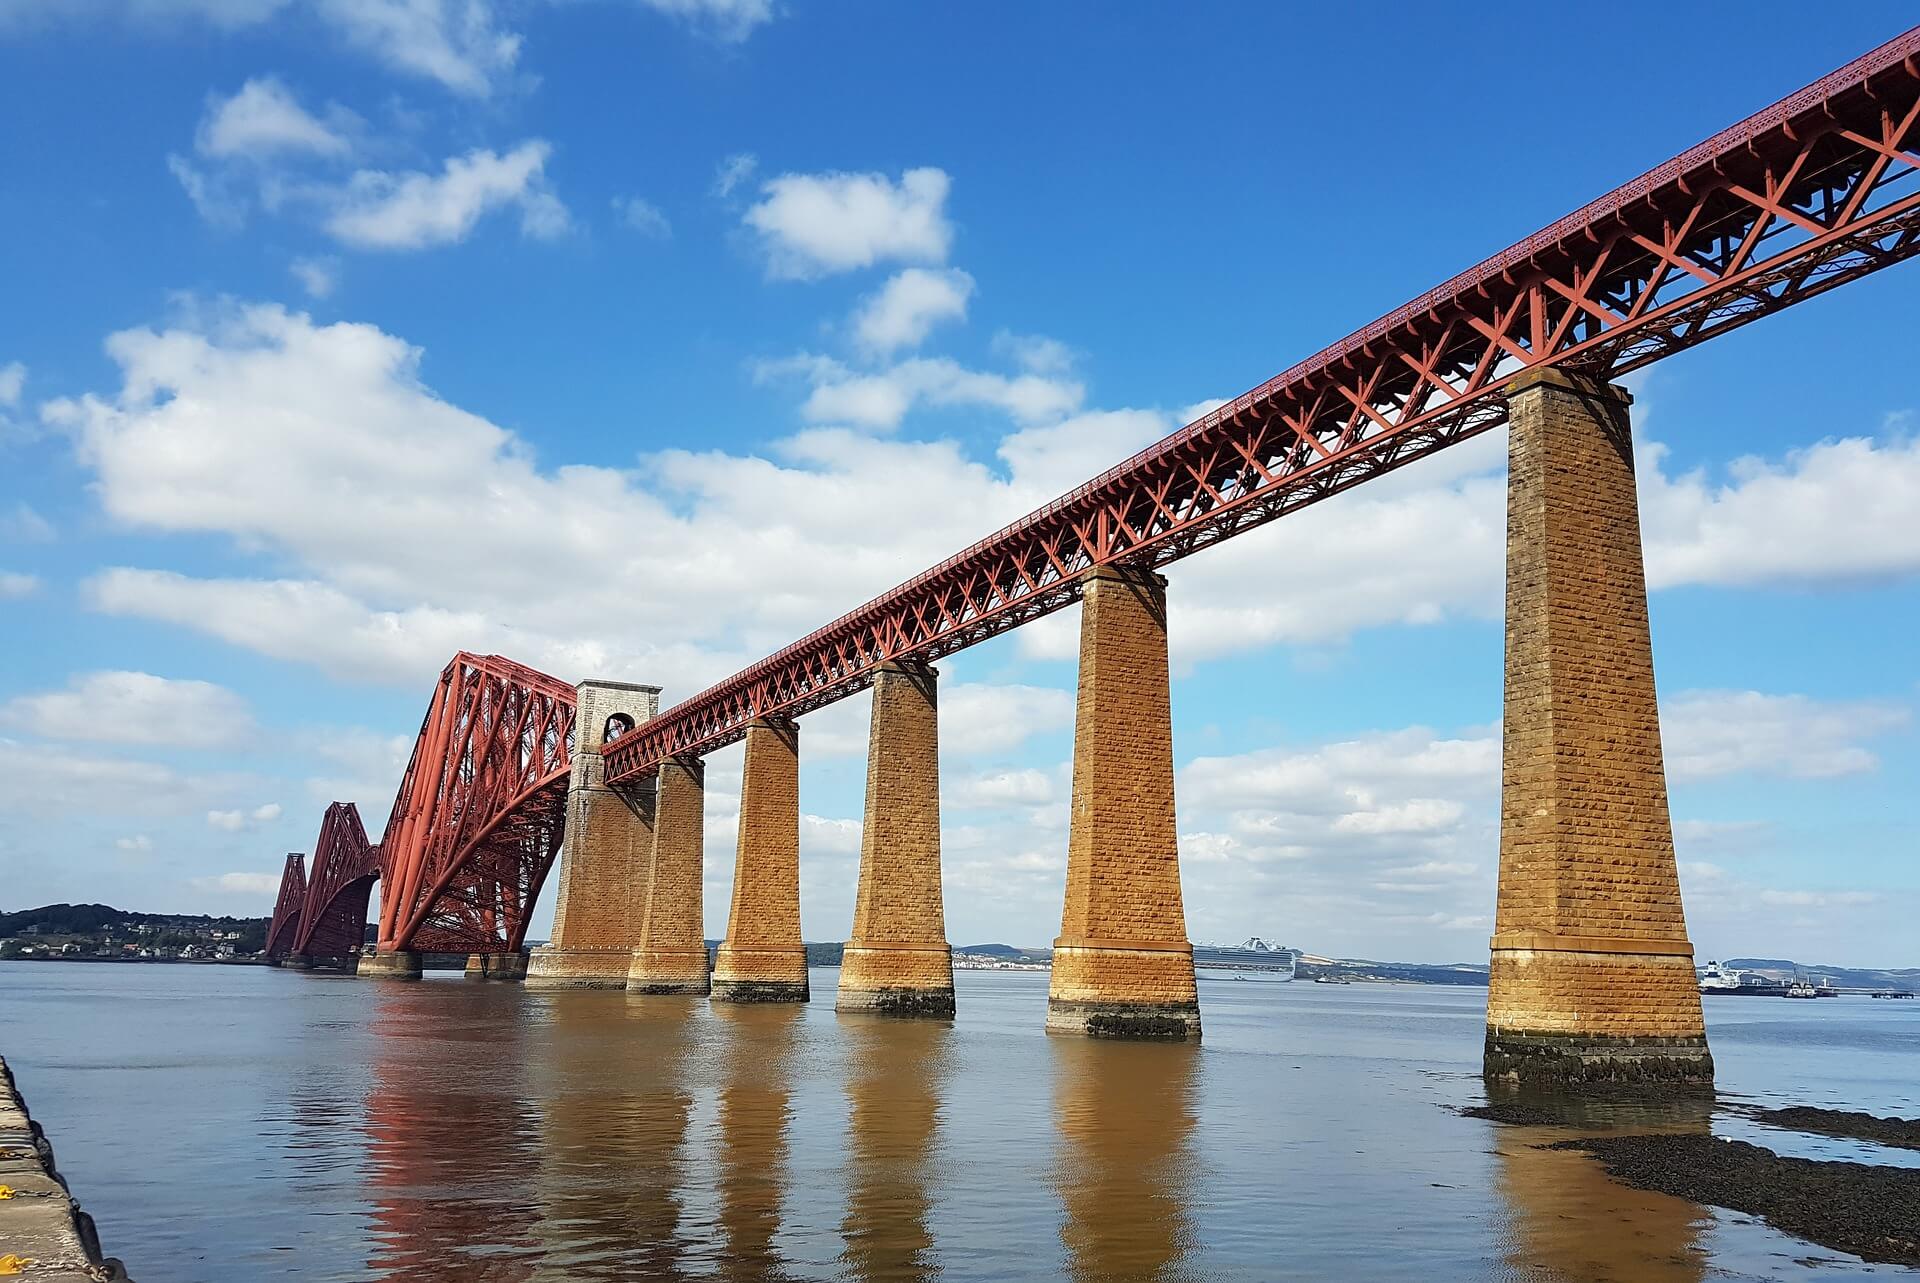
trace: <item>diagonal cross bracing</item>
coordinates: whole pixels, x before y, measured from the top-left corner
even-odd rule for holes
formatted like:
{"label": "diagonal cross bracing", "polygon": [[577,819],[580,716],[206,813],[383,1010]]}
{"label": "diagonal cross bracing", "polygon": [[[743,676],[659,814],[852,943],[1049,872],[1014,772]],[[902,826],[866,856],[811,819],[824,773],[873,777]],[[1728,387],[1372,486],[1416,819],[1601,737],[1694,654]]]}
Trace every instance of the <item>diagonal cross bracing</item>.
{"label": "diagonal cross bracing", "polygon": [[1920,31],[1914,29],[1481,263],[953,557],[645,724],[605,753],[610,783],[644,777],[670,755],[701,754],[740,738],[753,717],[805,713],[866,688],[884,659],[936,659],[1070,604],[1080,596],[1080,573],[1097,564],[1166,564],[1506,422],[1505,382],[1522,370],[1556,365],[1609,379],[1920,253]]}
{"label": "diagonal cross bracing", "polygon": [[445,667],[439,680],[378,849],[383,890],[378,949],[502,953],[520,949],[534,903],[561,843],[577,693],[559,680],[507,659],[461,652]]}

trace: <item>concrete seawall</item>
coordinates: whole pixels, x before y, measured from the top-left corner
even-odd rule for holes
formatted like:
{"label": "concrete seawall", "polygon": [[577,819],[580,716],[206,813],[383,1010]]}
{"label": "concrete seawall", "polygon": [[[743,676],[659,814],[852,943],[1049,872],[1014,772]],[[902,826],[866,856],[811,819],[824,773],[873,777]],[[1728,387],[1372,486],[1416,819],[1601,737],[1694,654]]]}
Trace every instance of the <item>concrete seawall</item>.
{"label": "concrete seawall", "polygon": [[0,1190],[0,1274],[15,1274],[23,1280],[103,1281],[128,1279],[119,1260],[102,1257],[93,1219],[78,1207],[54,1165],[52,1148],[28,1114],[4,1059],[0,1059]]}

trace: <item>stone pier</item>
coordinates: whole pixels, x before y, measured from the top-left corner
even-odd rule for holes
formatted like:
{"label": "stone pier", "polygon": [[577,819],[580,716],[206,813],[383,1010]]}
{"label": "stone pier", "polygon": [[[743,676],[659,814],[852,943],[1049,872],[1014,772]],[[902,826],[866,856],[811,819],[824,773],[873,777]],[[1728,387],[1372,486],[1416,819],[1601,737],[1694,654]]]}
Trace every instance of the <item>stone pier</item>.
{"label": "stone pier", "polygon": [[1198,1038],[1200,1025],[1192,947],[1186,937],[1177,851],[1164,578],[1102,566],[1087,573],[1082,608],[1067,884],[1060,937],[1054,943],[1047,1029],[1110,1037]]}
{"label": "stone pier", "polygon": [[712,978],[712,1000],[738,1002],[803,1002],[809,999],[808,973],[800,926],[798,871],[798,726],[790,719],[755,719],[747,729],[736,860],[727,937],[717,951]]}
{"label": "stone pier", "polygon": [[591,680],[577,685],[575,742],[568,796],[565,843],[560,862],[554,931],[550,944],[531,952],[525,982],[534,987],[624,987],[644,911],[653,856],[654,791],[652,783],[616,788],[606,785],[603,749],[608,742],[632,731],[657,713],[659,687]]}
{"label": "stone pier", "polygon": [[639,947],[632,952],[626,984],[629,993],[707,995],[711,985],[703,917],[704,765],[698,758],[670,758],[660,766],[656,798],[653,867],[642,917]]}
{"label": "stone pier", "polygon": [[844,948],[836,1009],[893,1015],[951,1018],[955,1010],[951,950],[945,937],[941,871],[936,671],[923,664],[886,662],[877,667],[873,696],[862,848],[852,936]]}
{"label": "stone pier", "polygon": [[524,952],[517,951],[509,953],[475,953],[469,955],[464,974],[467,979],[516,981],[525,979],[528,967],[528,955]]}
{"label": "stone pier", "polygon": [[1644,1081],[1711,1083],[1712,1070],[1676,871],[1653,672],[1626,391],[1550,370],[1523,374],[1511,385],[1503,773],[1498,903],[1492,949],[1485,1070],[1491,1076],[1541,1082]]}
{"label": "stone pier", "polygon": [[361,977],[377,977],[403,979],[419,979],[422,975],[423,967],[420,953],[413,951],[384,951],[374,950],[360,955],[355,974]]}

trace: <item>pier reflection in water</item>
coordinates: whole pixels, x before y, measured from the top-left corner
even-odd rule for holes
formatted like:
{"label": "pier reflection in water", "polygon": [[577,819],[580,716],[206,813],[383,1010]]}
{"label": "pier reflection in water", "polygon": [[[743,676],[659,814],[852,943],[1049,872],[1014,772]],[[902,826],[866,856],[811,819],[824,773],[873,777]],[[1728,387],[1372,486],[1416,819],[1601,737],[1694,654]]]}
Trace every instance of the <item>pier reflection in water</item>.
{"label": "pier reflection in water", "polygon": [[1513,1279],[1566,1280],[1630,1279],[1638,1283],[1700,1283],[1710,1275],[1705,1235],[1714,1218],[1687,1200],[1632,1188],[1611,1180],[1598,1162],[1585,1153],[1545,1148],[1556,1141],[1618,1129],[1705,1134],[1711,1130],[1711,1099],[1699,1098],[1598,1109],[1577,1101],[1531,1100],[1566,1125],[1498,1127],[1494,1133],[1495,1185],[1506,1213],[1508,1240],[1503,1258]]}
{"label": "pier reflection in water", "polygon": [[901,1020],[865,1014],[839,1015],[839,1033],[845,1041],[849,1163],[847,1206],[841,1229],[846,1244],[843,1260],[848,1276],[863,1283],[928,1280],[938,1277],[940,1267],[932,1252],[933,1152],[942,1115],[953,1032],[946,1021]]}
{"label": "pier reflection in water", "polygon": [[690,1248],[681,1228],[689,1161],[685,1146],[695,1099],[689,1061],[699,1041],[694,1002],[686,998],[626,996],[587,991],[545,990],[531,995],[529,1048],[541,1143],[534,1185],[541,1218],[535,1232],[547,1251],[534,1280],[595,1280],[666,1279],[679,1276]]}
{"label": "pier reflection in water", "polygon": [[371,1080],[364,1107],[372,1246],[365,1269],[372,1277],[415,1283],[460,1279],[480,1283],[516,1283],[530,1278],[540,1247],[533,1232],[538,1214],[527,1180],[537,1167],[539,1144],[528,1096],[525,1026],[517,995],[501,987],[383,983],[374,995],[370,1022]]}
{"label": "pier reflection in water", "polygon": [[[830,1006],[716,1009],[704,1001],[526,990],[453,978],[376,983],[246,968],[19,966],[0,971],[1,1047],[110,1245],[142,1283],[535,1283],[579,1279],[794,1279],[968,1283],[1067,1278],[1591,1281],[1858,1278],[1867,1268],[1748,1220],[1615,1185],[1587,1154],[1534,1148],[1564,1135],[1631,1126],[1703,1127],[1699,1113],[1629,1119],[1612,1108],[1562,1127],[1508,1128],[1455,1112],[1483,1101],[1478,1061],[1485,991],[1202,982],[1209,1023],[1201,1046],[1110,1043],[1044,1036],[1045,975],[961,972],[960,1018],[948,1026],[837,1016]],[[1844,1000],[1820,1004],[1729,1003],[1709,1011],[1725,1091],[1772,1106],[1807,1101],[1900,1116],[1920,1115],[1920,1013],[1913,1005]],[[1722,1109],[1709,1123],[1717,1134],[1759,1127]]]}
{"label": "pier reflection in water", "polygon": [[1065,1216],[1061,1231],[1072,1279],[1081,1280],[1186,1278],[1188,1273],[1177,1268],[1193,1239],[1187,1203],[1195,1164],[1188,1148],[1194,1124],[1193,1088],[1200,1047],[1191,1043],[1135,1043],[1057,1036],[1048,1039],[1054,1062],[1053,1095],[1059,1142],[1052,1181]]}
{"label": "pier reflection in water", "polygon": [[722,1054],[725,1067],[718,1097],[718,1262],[722,1277],[735,1280],[777,1279],[784,1273],[773,1243],[781,1222],[788,1177],[788,1130],[791,1107],[790,1067],[801,1008],[786,1004],[744,1005],[718,1003],[711,1010],[728,1035]]}

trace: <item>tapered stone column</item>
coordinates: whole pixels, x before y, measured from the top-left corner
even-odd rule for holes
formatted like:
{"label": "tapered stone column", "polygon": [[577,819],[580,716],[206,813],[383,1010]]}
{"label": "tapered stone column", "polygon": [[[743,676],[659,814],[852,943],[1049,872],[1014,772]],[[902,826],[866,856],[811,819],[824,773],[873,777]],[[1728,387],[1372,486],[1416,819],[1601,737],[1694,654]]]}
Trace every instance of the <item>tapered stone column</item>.
{"label": "tapered stone column", "polygon": [[798,725],[789,719],[755,719],[747,729],[736,861],[727,937],[717,951],[712,979],[712,999],[733,1002],[805,1002],[809,997],[808,974],[800,927],[798,873]]}
{"label": "tapered stone column", "polygon": [[945,938],[941,870],[936,672],[925,664],[885,662],[877,667],[873,696],[861,861],[852,935],[843,952],[837,1004],[840,1011],[871,1011],[890,1015],[950,1018],[955,1012],[951,949]]}
{"label": "tapered stone column", "polygon": [[1192,950],[1185,931],[1176,835],[1164,578],[1103,566],[1088,572],[1083,599],[1067,883],[1061,933],[1054,946],[1047,1029],[1115,1037],[1198,1038],[1200,1025]]}
{"label": "tapered stone column", "polygon": [[705,942],[703,912],[704,765],[698,758],[671,758],[661,764],[656,798],[653,867],[642,922],[639,947],[633,951],[626,984],[630,993],[706,995],[709,991],[709,961]]}
{"label": "tapered stone column", "polygon": [[650,719],[657,710],[659,687],[589,680],[577,687],[575,741],[553,934],[550,945],[532,951],[525,977],[532,987],[625,987],[645,905],[653,854],[653,783],[615,788],[605,784],[604,744]]}
{"label": "tapered stone column", "polygon": [[1654,681],[1626,392],[1549,370],[1524,374],[1511,385],[1503,772],[1499,888],[1491,967],[1485,1066],[1488,1075],[1553,1082],[1654,1080],[1710,1083],[1712,1072],[1676,871]]}

